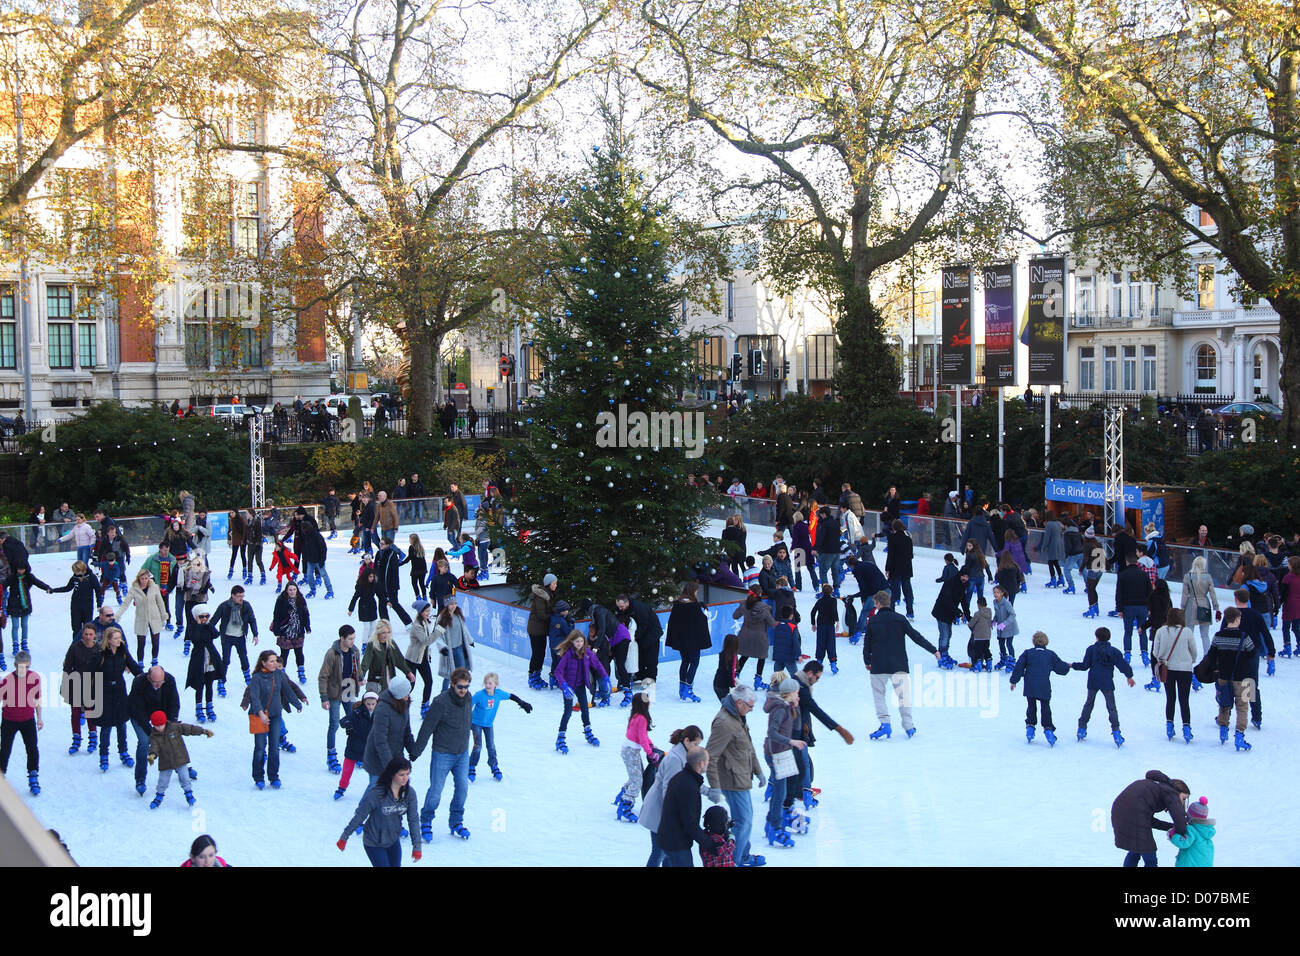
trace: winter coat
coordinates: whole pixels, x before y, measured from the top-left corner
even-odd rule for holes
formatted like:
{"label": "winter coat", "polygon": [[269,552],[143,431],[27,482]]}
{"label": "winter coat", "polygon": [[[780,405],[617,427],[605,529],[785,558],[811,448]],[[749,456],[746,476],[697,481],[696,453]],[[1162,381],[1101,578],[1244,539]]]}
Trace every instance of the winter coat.
{"label": "winter coat", "polygon": [[801,653],[801,639],[797,626],[791,621],[782,621],[777,624],[773,631],[772,656],[773,660],[796,667]]}
{"label": "winter coat", "polygon": [[1077,526],[1071,525],[1063,529],[1063,548],[1065,556],[1069,557],[1082,554],[1084,550],[1084,541],[1083,536]]}
{"label": "winter coat", "polygon": [[1172,608],[1171,596],[1167,589],[1153,589],[1148,598],[1147,604],[1148,614],[1145,626],[1149,633],[1165,625],[1169,612]]}
{"label": "winter coat", "polygon": [[831,516],[819,517],[814,545],[814,550],[819,554],[839,554],[840,538],[838,524]]}
{"label": "winter coat", "polygon": [[378,620],[377,582],[371,582],[367,574],[356,582],[353,595],[348,606],[348,612],[356,610],[360,621],[364,623]]}
{"label": "winter coat", "polygon": [[273,672],[255,671],[241,701],[241,708],[246,708],[250,714],[257,714],[265,710],[269,718],[280,717],[285,709],[291,707],[302,712],[302,702],[307,697],[288,676],[286,671],[280,669]]}
{"label": "winter coat", "polygon": [[968,541],[973,540],[984,554],[996,553],[995,542],[988,518],[982,513],[977,513],[968,521],[960,542],[960,550],[964,552]]}
{"label": "winter coat", "polygon": [[60,694],[63,700],[71,706],[78,706],[92,712],[96,709],[94,675],[99,672],[100,647],[96,644],[86,648],[79,636],[67,649],[62,666],[62,674]]}
{"label": "winter coat", "polygon": [[[219,605],[210,622],[216,630],[220,638],[226,636],[226,627],[230,620],[232,612],[233,602],[228,599]],[[250,630],[256,638],[258,634],[257,621],[251,604],[245,599],[240,606],[243,625],[241,639],[245,638]]]}
{"label": "winter coat", "polygon": [[875,563],[866,561],[859,561],[851,571],[859,587],[859,593],[865,602],[869,602],[878,591],[889,589],[889,583],[887,579]]}
{"label": "winter coat", "polygon": [[430,575],[426,583],[430,599],[438,610],[442,609],[447,599],[456,593],[457,581],[454,575],[449,571],[445,573],[437,573],[436,568]]}
{"label": "winter coat", "polygon": [[363,764],[366,746],[373,724],[373,714],[366,709],[363,702],[358,701],[346,710],[339,723],[347,733],[344,759]]}
{"label": "winter coat", "polygon": [[653,641],[657,643],[663,632],[657,613],[647,604],[640,600],[634,598],[629,601],[629,608],[624,612],[615,614],[627,626],[633,621],[636,625],[636,639],[638,643]]}
{"label": "winter coat", "polygon": [[1242,629],[1225,627],[1214,636],[1211,642],[1210,655],[1214,660],[1218,679],[1228,681],[1239,681],[1248,678],[1258,678],[1258,646]]}
{"label": "winter coat", "polygon": [[764,741],[764,753],[769,756],[792,749],[791,740],[795,738],[798,720],[797,709],[785,701],[779,693],[769,691],[763,704],[763,710],[768,716],[767,732]]}
{"label": "winter coat", "polygon": [[75,524],[66,532],[60,536],[60,540],[69,539],[78,547],[93,546],[96,540],[96,533],[93,526],[87,521],[80,524]]}
{"label": "winter coat", "polygon": [[700,789],[704,781],[699,773],[686,765],[668,785],[665,792],[657,836],[657,845],[666,852],[678,852],[690,849],[693,843],[711,844],[710,835],[700,826],[701,804]]}
{"label": "winter coat", "polygon": [[1219,609],[1216,588],[1209,572],[1190,572],[1183,577],[1182,598],[1182,607],[1185,619],[1190,624],[1199,624],[1197,607],[1209,608],[1216,613]]}
{"label": "winter coat", "polygon": [[741,656],[764,659],[768,656],[768,628],[774,627],[777,623],[767,605],[761,601],[757,601],[751,606],[747,608],[742,604],[733,611],[733,619],[744,619],[738,634],[739,640],[739,652]]}
{"label": "winter coat", "polygon": [[160,588],[156,580],[149,585],[147,592],[142,590],[137,583],[132,583],[128,591],[126,599],[118,611],[118,621],[122,619],[128,608],[135,605],[133,624],[134,632],[137,637],[160,633],[168,614],[168,609]]}
{"label": "winter coat", "polygon": [[1131,606],[1146,607],[1152,590],[1151,581],[1145,570],[1138,565],[1128,565],[1116,574],[1115,603],[1119,609]]}
{"label": "winter coat", "polygon": [[335,640],[324,655],[318,677],[318,690],[322,701],[331,701],[340,700],[347,704],[357,701],[361,695],[360,667],[361,653],[355,643],[351,650],[351,667],[344,673],[344,657],[339,641]]}
{"label": "winter coat", "polygon": [[932,616],[938,621],[951,625],[959,615],[966,617],[970,616],[966,595],[967,585],[953,567],[953,574],[943,584],[932,610]]}
{"label": "winter coat", "polygon": [[147,672],[143,672],[134,679],[128,698],[129,718],[145,728],[149,728],[152,714],[161,710],[169,721],[179,719],[180,707],[180,700],[175,679],[171,674],[165,673],[162,686],[156,690],[149,680]]}
{"label": "winter coat", "polygon": [[[1151,830],[1173,830],[1181,836],[1187,833],[1187,819],[1181,798],[1166,775],[1158,770],[1147,771],[1144,779],[1132,783],[1117,796],[1111,808],[1111,818],[1115,846],[1126,851],[1140,853],[1155,853],[1157,848]],[[1166,809],[1172,817],[1173,824],[1156,819],[1154,814]]]}
{"label": "winter coat", "polygon": [[1152,661],[1164,661],[1170,671],[1190,672],[1199,661],[1199,645],[1196,640],[1193,626],[1181,626],[1166,625],[1155,632],[1151,655]]}
{"label": "winter coat", "polygon": [[462,695],[450,688],[431,700],[429,709],[421,724],[412,759],[418,759],[431,739],[433,754],[461,754],[470,750],[470,743],[473,707],[471,696],[467,693]]}
{"label": "winter coat", "polygon": [[394,676],[407,673],[407,665],[392,636],[385,644],[376,639],[370,642],[362,658],[361,669],[367,683],[378,683],[380,691],[386,689],[389,681]]}
{"label": "winter coat", "polygon": [[416,665],[423,663],[430,646],[434,643],[436,626],[431,620],[427,622],[417,617],[408,628],[408,645],[405,655],[405,659]]}
{"label": "winter coat", "polygon": [[838,600],[831,596],[821,596],[815,603],[811,613],[810,622],[813,627],[818,628],[823,625],[835,626],[839,623]]}
{"label": "winter coat", "polygon": [[1300,618],[1300,577],[1288,571],[1283,577],[1279,586],[1279,590],[1282,597],[1282,603],[1281,616],[1283,621],[1289,621]]}
{"label": "winter coat", "polygon": [[145,560],[142,569],[150,572],[153,578],[154,585],[164,589],[168,595],[178,586],[180,574],[180,567],[176,555],[169,555],[165,562],[167,570],[165,583],[163,572],[164,562],[159,554],[155,553]]}
{"label": "winter coat", "polygon": [[784,527],[790,526],[796,509],[793,500],[789,494],[785,492],[781,492],[776,499],[776,523]]}
{"label": "winter coat", "polygon": [[399,518],[395,502],[390,499],[378,505],[376,513],[379,526],[382,532],[389,534],[396,531],[399,526]]}
{"label": "winter coat", "polygon": [[5,606],[7,614],[11,617],[18,617],[30,615],[32,611],[30,592],[33,587],[50,590],[46,584],[32,574],[29,569],[24,575],[20,576],[11,571],[10,580],[4,589],[6,597]]}
{"label": "winter coat", "polygon": [[[447,629],[435,625],[435,647],[438,654],[437,676],[448,680],[455,668],[450,648],[463,647],[465,667],[473,671],[473,658],[471,649],[475,643],[464,623],[458,617],[454,616]],[[456,640],[455,644],[448,644],[448,638]]]}
{"label": "winter coat", "polygon": [[205,624],[196,622],[187,632],[186,636],[192,643],[185,686],[196,690],[202,688],[207,681],[214,680],[224,681],[226,677],[226,668],[223,664],[223,660],[217,633],[210,623]]}
{"label": "winter coat", "polygon": [[103,677],[103,695],[99,715],[96,722],[100,726],[118,726],[128,721],[131,716],[125,679],[123,674],[127,669],[134,675],[139,675],[143,672],[139,664],[135,663],[124,643],[114,654],[105,649],[101,650],[98,668]]}
{"label": "winter coat", "polygon": [[993,635],[994,612],[988,606],[975,610],[969,622],[971,629],[971,639],[975,641],[990,641]]}
{"label": "winter coat", "polygon": [[210,570],[206,569],[199,571],[196,566],[191,565],[186,567],[182,575],[184,590],[184,603],[189,607],[202,603],[206,600],[206,595],[213,592]]}
{"label": "winter coat", "polygon": [[597,673],[602,680],[608,679],[608,674],[593,652],[587,650],[581,657],[577,657],[572,649],[565,651],[556,664],[554,673],[557,681],[572,688],[587,686],[593,672]]}
{"label": "winter coat", "polygon": [[91,571],[86,574],[82,576],[72,575],[66,585],[53,589],[51,593],[59,593],[72,592],[70,600],[70,610],[74,620],[92,620],[103,597],[103,589],[97,577]]}
{"label": "winter coat", "polygon": [[707,774],[710,788],[734,791],[750,791],[754,778],[765,779],[765,774],[755,752],[746,719],[740,716],[732,698],[729,696],[723,699],[720,710],[713,720],[706,746],[710,756]]}
{"label": "winter coat", "polygon": [[234,512],[228,512],[228,543],[233,552],[243,546],[246,532],[246,525],[243,516]]}
{"label": "winter coat", "polygon": [[1006,639],[1012,638],[1019,634],[1018,623],[1013,605],[1007,597],[994,602],[993,608],[994,612],[994,624],[1006,624],[1004,628],[998,630],[996,636]]}
{"label": "winter coat", "polygon": [[801,719],[801,736],[808,746],[814,746],[816,739],[812,729],[811,717],[816,716],[830,731],[838,730],[839,724],[823,711],[813,698],[812,687],[809,683],[807,673],[803,671],[797,671],[794,676],[799,683],[799,707],[798,712]]}
{"label": "winter coat", "polygon": [[376,555],[375,562],[375,569],[377,589],[380,594],[395,595],[399,593],[401,577],[400,570],[402,557],[396,548],[392,546],[381,547]]}
{"label": "winter coat", "polygon": [[1055,561],[1060,562],[1064,560],[1065,554],[1063,536],[1064,527],[1058,520],[1049,520],[1044,524],[1043,533],[1039,545],[1039,560],[1043,562]]}
{"label": "winter coat", "polygon": [[1244,584],[1249,594],[1249,603],[1251,608],[1262,615],[1271,614],[1274,605],[1270,598],[1267,581],[1257,577]]}
{"label": "winter coat", "polygon": [[542,636],[549,633],[554,595],[549,589],[534,584],[531,589],[531,605],[527,625],[527,632],[530,637]]}
{"label": "winter coat", "polygon": [[806,566],[815,560],[808,522],[805,520],[794,523],[791,529],[792,553],[802,552],[803,562]]}
{"label": "winter coat", "polygon": [[156,767],[160,772],[180,769],[187,766],[190,761],[187,748],[183,740],[183,736],[206,736],[208,732],[199,726],[183,723],[176,720],[170,720],[161,728],[153,727],[149,736],[148,755],[156,757]]}
{"label": "winter coat", "polygon": [[913,541],[906,531],[890,531],[887,535],[887,543],[888,551],[886,560],[885,571],[887,577],[890,581],[911,578],[913,574]]}
{"label": "winter coat", "polygon": [[1200,823],[1189,818],[1186,833],[1181,835],[1171,830],[1168,837],[1173,846],[1179,849],[1174,867],[1214,867],[1214,855],[1213,838],[1217,832],[1212,822]]}
{"label": "winter coat", "polygon": [[1008,540],[1004,541],[1004,550],[1011,554],[1017,568],[1023,574],[1027,574],[1030,569],[1028,561],[1024,550],[1023,539],[1019,540]]}
{"label": "winter coat", "polygon": [[1012,567],[998,569],[994,575],[994,582],[1001,587],[1007,595],[1016,595],[1024,578],[1023,574],[1019,568],[1013,565]]}
{"label": "winter coat", "polygon": [[734,525],[727,525],[721,532],[720,539],[723,545],[723,551],[733,560],[745,558],[746,552],[747,535],[745,529]]}
{"label": "winter coat", "polygon": [[295,549],[299,554],[304,564],[309,563],[321,565],[325,563],[328,551],[326,543],[315,520],[308,516],[299,518],[297,529],[294,535],[295,543]]}
{"label": "winter coat", "polygon": [[367,787],[352,818],[342,832],[341,839],[345,840],[353,834],[358,826],[365,825],[362,834],[363,846],[377,848],[391,847],[399,842],[403,828],[403,814],[406,818],[406,828],[410,834],[412,852],[418,851],[421,845],[419,805],[416,788],[408,781],[400,797],[394,797],[390,786],[380,790],[378,784]]}
{"label": "winter coat", "polygon": [[1035,646],[1023,652],[1015,664],[1010,680],[1012,684],[1019,683],[1024,678],[1023,696],[1040,700],[1051,700],[1051,674],[1055,673],[1064,676],[1069,674],[1071,667],[1048,648]]}
{"label": "winter coat", "polygon": [[401,755],[404,749],[414,758],[416,753],[414,740],[410,727],[410,699],[396,700],[388,690],[383,690],[372,716],[372,726],[364,747],[363,766],[370,773],[381,774],[393,758]]}
{"label": "winter coat", "polygon": [[305,636],[311,629],[310,616],[307,604],[300,592],[296,602],[297,620],[297,627],[291,629],[290,614],[290,598],[286,591],[280,594],[276,601],[270,631],[276,638],[277,645],[283,649],[303,648]]}
{"label": "winter coat", "polygon": [[712,642],[708,621],[702,605],[696,601],[677,600],[673,605],[668,620],[666,646],[680,652],[710,649]]}
{"label": "winter coat", "polygon": [[94,559],[102,563],[107,563],[115,561],[120,557],[124,562],[130,558],[129,544],[119,535],[110,540],[106,534],[99,534],[96,538],[93,555]]}
{"label": "winter coat", "polygon": [[657,766],[653,783],[643,796],[638,822],[652,832],[657,832],[660,824],[666,790],[669,783],[686,765],[688,752],[684,744],[678,742],[660,760]]}
{"label": "winter coat", "polygon": [[866,624],[863,640],[863,651],[864,663],[873,674],[907,673],[909,669],[904,637],[908,638],[932,654],[937,653],[937,649],[901,614],[888,608],[884,608],[877,611]]}
{"label": "winter coat", "polygon": [[1125,661],[1121,652],[1107,641],[1096,641],[1086,649],[1083,660],[1072,664],[1071,669],[1088,672],[1087,690],[1113,691],[1115,687],[1113,673],[1117,667],[1126,678],[1133,678],[1133,671],[1130,665]]}

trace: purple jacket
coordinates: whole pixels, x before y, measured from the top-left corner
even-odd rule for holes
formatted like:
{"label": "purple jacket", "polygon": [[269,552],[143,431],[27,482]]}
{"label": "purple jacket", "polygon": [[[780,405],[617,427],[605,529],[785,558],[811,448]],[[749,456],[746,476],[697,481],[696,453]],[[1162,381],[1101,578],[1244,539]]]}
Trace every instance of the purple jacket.
{"label": "purple jacket", "polygon": [[572,688],[587,686],[592,670],[596,671],[603,680],[609,676],[594,654],[588,649],[581,658],[577,658],[571,649],[566,651],[556,664],[555,671],[556,679]]}
{"label": "purple jacket", "polygon": [[1021,541],[1005,542],[1005,549],[1010,551],[1015,562],[1021,572],[1025,574],[1029,573],[1029,566],[1022,543]]}

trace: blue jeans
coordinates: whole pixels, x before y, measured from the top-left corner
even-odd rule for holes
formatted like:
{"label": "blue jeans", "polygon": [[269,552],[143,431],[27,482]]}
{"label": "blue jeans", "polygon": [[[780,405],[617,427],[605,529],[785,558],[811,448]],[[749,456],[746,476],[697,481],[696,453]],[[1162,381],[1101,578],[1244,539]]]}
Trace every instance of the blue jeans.
{"label": "blue jeans", "polygon": [[89,568],[92,559],[93,545],[82,545],[77,547],[76,552],[76,560],[86,563]]}
{"label": "blue jeans", "polygon": [[364,850],[374,867],[401,867],[401,850],[400,841],[386,847],[363,846]]}
{"label": "blue jeans", "polygon": [[938,650],[941,655],[947,655],[951,639],[953,626],[951,622],[937,621],[937,625],[939,637],[938,642]]}
{"label": "blue jeans", "polygon": [[[253,780],[258,781],[264,780],[263,762],[266,762],[265,774],[272,781],[279,779],[280,750],[279,743],[282,727],[282,716],[276,715],[268,718],[269,732],[254,735],[255,744],[252,765]],[[268,737],[270,742],[268,753]]]}
{"label": "blue jeans", "polygon": [[366,553],[372,553],[378,536],[375,532],[368,528],[363,530],[362,535],[362,550]]}
{"label": "blue jeans", "polygon": [[984,597],[984,577],[982,573],[971,578],[967,586],[966,599],[968,605],[972,603],[971,599],[973,596]]}
{"label": "blue jeans", "polygon": [[817,552],[817,564],[823,584],[827,582],[829,577],[833,582],[833,588],[838,591],[843,577],[842,562],[838,553],[831,553]]}
{"label": "blue jeans", "polygon": [[498,766],[497,752],[495,747],[494,732],[494,727],[472,724],[471,728],[473,739],[473,748],[470,755],[469,762],[470,769],[476,767],[480,758],[483,742],[485,742],[488,750],[488,766],[495,771]]}
{"label": "blue jeans", "polygon": [[[1148,610],[1146,606],[1138,605],[1123,606],[1122,612],[1124,623],[1124,636],[1123,641],[1125,653],[1131,652],[1133,630],[1135,625],[1141,628],[1146,622],[1148,615]],[[1147,651],[1147,641],[1144,632],[1140,631],[1139,635],[1141,651]]]}
{"label": "blue jeans", "polygon": [[452,831],[463,823],[465,802],[469,787],[468,771],[469,763],[469,751],[457,753],[433,753],[430,768],[430,784],[421,813],[421,827],[431,824],[440,802],[441,794],[448,772],[453,775],[454,788],[448,823]]}
{"label": "blue jeans", "polygon": [[1080,570],[1082,561],[1082,553],[1079,554],[1066,556],[1062,564],[1062,568],[1069,590],[1075,587],[1072,570]]}
{"label": "blue jeans", "polygon": [[479,541],[476,545],[479,567],[479,579],[486,579],[488,575],[489,565],[489,542],[485,541]]}
{"label": "blue jeans", "polygon": [[1123,867],[1136,867],[1140,857],[1145,867],[1154,867],[1158,866],[1158,860],[1156,852],[1149,852],[1140,854],[1134,851],[1128,851],[1123,863]]}
{"label": "blue jeans", "polygon": [[[453,665],[453,669],[466,666],[466,657],[464,645],[450,649]],[[442,691],[447,691],[450,686],[450,679],[444,678],[442,682]]]}
{"label": "blue jeans", "polygon": [[693,685],[700,660],[700,648],[696,648],[688,650],[682,650],[681,655],[681,662],[679,670],[679,681],[688,685]]}
{"label": "blue jeans", "polygon": [[896,577],[890,580],[891,610],[895,608],[900,598],[900,593],[905,602],[907,615],[912,616],[914,612],[914,596],[910,577]]}
{"label": "blue jeans", "polygon": [[424,509],[424,504],[423,499],[416,499],[411,502],[412,516],[412,523],[418,524],[423,523],[425,518]]}
{"label": "blue jeans", "polygon": [[778,780],[775,773],[773,760],[771,755],[764,754],[769,770],[769,781],[772,785],[772,790],[767,817],[767,822],[774,828],[779,830],[782,826],[784,803],[788,785],[791,780],[798,780],[797,776]]}
{"label": "blue jeans", "polygon": [[131,725],[136,738],[135,763],[135,780],[137,784],[146,782],[148,765],[147,758],[151,729],[146,727],[136,720],[131,720]]}
{"label": "blue jeans", "polygon": [[753,808],[751,792],[747,790],[723,790],[722,794],[728,807],[730,816],[733,822],[733,831],[735,839],[734,860],[738,864],[750,858],[751,842],[751,833],[753,822]]}
{"label": "blue jeans", "polygon": [[332,752],[336,750],[336,741],[337,733],[340,723],[340,718],[343,705],[343,700],[329,700],[329,722],[327,732],[327,750]]}
{"label": "blue jeans", "polygon": [[15,654],[20,648],[20,641],[25,642],[28,637],[28,623],[30,614],[12,616],[11,639]]}
{"label": "blue jeans", "polygon": [[694,867],[692,852],[689,847],[684,850],[664,851],[666,860],[664,865],[670,867]]}
{"label": "blue jeans", "polygon": [[645,867],[660,867],[665,865],[666,857],[666,853],[658,846],[656,834],[652,831],[650,835],[651,841],[651,853]]}
{"label": "blue jeans", "polygon": [[323,579],[328,593],[333,591],[332,584],[323,563],[304,562],[302,579],[311,591],[315,590],[319,581]]}

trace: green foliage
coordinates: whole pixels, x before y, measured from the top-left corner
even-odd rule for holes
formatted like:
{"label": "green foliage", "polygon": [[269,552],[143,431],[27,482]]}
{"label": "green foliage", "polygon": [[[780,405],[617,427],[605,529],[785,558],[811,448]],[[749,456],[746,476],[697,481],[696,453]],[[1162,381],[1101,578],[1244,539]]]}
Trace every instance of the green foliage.
{"label": "green foliage", "polygon": [[100,402],[73,422],[58,426],[54,445],[42,444],[38,433],[23,438],[25,447],[35,453],[27,478],[30,500],[48,503],[67,500],[75,510],[88,511],[100,505],[114,515],[161,512],[179,506],[178,490],[185,488],[193,493],[199,506],[223,507],[249,499],[248,441],[246,432],[229,431],[205,418],[178,419],[159,408],[126,408],[116,402]]}
{"label": "green foliage", "polygon": [[1222,538],[1224,532],[1248,522],[1260,533],[1274,532],[1288,536],[1300,528],[1300,500],[1292,492],[1294,477],[1300,468],[1300,454],[1293,448],[1284,453],[1271,440],[1238,445],[1235,449],[1206,454],[1198,459],[1189,487],[1188,507],[1192,521],[1207,524],[1216,538]]}
{"label": "green foliage", "polygon": [[516,526],[507,544],[511,567],[509,581],[523,593],[547,572],[556,573],[564,596],[589,595],[607,601],[624,589],[667,598],[684,568],[709,556],[714,549],[702,539],[701,497],[683,493],[687,472],[716,470],[708,456],[688,459],[686,447],[612,447],[602,437],[598,413],[670,412],[693,382],[694,342],[681,330],[679,290],[668,280],[676,255],[676,230],[663,221],[666,210],[650,200],[637,172],[624,157],[630,152],[611,122],[609,140],[590,162],[590,176],[562,199],[556,266],[551,273],[564,316],[538,320],[532,343],[547,356],[546,394],[528,410],[529,443],[510,452],[506,467],[515,490]]}
{"label": "green foliage", "polygon": [[870,300],[867,292],[846,283],[842,297],[837,304],[839,315],[836,325],[836,350],[839,364],[835,377],[835,389],[840,400],[860,408],[896,404],[901,377],[898,356],[886,342],[883,315]]}
{"label": "green foliage", "polygon": [[445,490],[454,480],[466,495],[473,494],[481,489],[484,481],[496,478],[502,464],[502,455],[477,455],[471,446],[460,445],[453,448],[438,461],[432,472],[433,481],[426,481],[426,485],[432,494]]}
{"label": "green foliage", "polygon": [[341,492],[360,489],[364,481],[370,481],[376,489],[392,490],[399,478],[416,473],[431,475],[447,446],[441,438],[424,435],[410,438],[399,436],[387,430],[355,443],[335,443],[313,447],[309,455],[311,467],[318,478],[317,491],[323,494],[331,485]]}

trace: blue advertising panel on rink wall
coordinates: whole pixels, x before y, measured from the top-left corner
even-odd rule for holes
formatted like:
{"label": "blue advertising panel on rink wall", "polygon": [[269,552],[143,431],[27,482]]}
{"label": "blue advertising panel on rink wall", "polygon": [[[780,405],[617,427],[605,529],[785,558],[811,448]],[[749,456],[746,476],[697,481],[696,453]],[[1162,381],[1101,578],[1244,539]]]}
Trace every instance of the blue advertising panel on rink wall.
{"label": "blue advertising panel on rink wall", "polygon": [[[1105,488],[1104,483],[1065,479],[1054,479],[1048,478],[1045,483],[1044,499],[1048,501],[1060,501],[1090,505],[1105,506]],[[1137,486],[1123,485],[1123,505],[1125,509],[1138,509],[1142,507],[1141,489]]]}
{"label": "blue advertising panel on rink wall", "polygon": [[207,517],[207,524],[210,540],[214,541],[227,539],[229,530],[228,527],[229,518],[227,512],[219,512],[217,513],[209,513]]}
{"label": "blue advertising panel on rink wall", "polygon": [[[531,658],[531,644],[526,631],[530,607],[514,604],[518,597],[515,588],[505,585],[491,585],[479,589],[457,592],[456,597],[476,642],[524,659]],[[734,609],[743,602],[745,591],[710,584],[708,588],[709,603],[703,607],[710,627],[711,647],[701,654],[719,653],[724,637],[739,630],[739,622],[733,618]],[[660,662],[679,661],[679,653],[664,646],[661,639]],[[657,612],[660,622],[666,633],[668,609]],[[589,620],[581,620],[575,625],[584,635],[588,633]],[[635,640],[635,626],[630,629]]]}
{"label": "blue advertising panel on rink wall", "polygon": [[1153,498],[1142,502],[1142,517],[1144,529],[1147,524],[1153,524],[1162,539],[1165,533],[1164,507],[1165,503],[1163,498]]}

